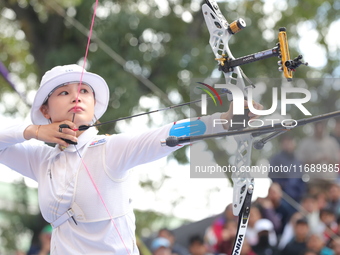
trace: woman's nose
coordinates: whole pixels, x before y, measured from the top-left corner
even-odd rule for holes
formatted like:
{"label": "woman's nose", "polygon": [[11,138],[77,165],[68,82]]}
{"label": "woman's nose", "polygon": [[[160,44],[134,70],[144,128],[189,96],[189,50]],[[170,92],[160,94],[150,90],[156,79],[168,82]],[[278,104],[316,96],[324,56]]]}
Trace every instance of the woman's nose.
{"label": "woman's nose", "polygon": [[73,94],[73,102],[80,102],[81,100],[80,96],[78,92],[79,91],[75,91]]}

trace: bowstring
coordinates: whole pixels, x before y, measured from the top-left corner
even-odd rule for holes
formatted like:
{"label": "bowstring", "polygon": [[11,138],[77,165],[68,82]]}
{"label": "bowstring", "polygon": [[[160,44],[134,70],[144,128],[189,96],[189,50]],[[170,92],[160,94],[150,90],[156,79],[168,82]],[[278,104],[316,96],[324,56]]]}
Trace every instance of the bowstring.
{"label": "bowstring", "polygon": [[[110,212],[107,205],[104,200],[102,195],[90,172],[81,155],[76,145],[74,145],[74,146],[81,161],[92,183],[92,184],[96,191],[113,225],[128,255],[130,255],[130,253],[118,228],[115,222],[113,217]],[[75,107],[79,106],[78,105],[79,97],[84,74],[87,61],[88,54],[94,25],[96,13],[98,5],[98,0],[95,1],[94,9],[91,21],[87,43],[83,63],[82,70],[78,87],[76,99],[76,103]],[[73,115],[72,122],[74,122],[75,116],[76,113],[74,111]]]}
{"label": "bowstring", "polygon": [[[78,86],[77,96],[76,99],[76,103],[75,107],[79,106],[78,105],[78,101],[83,78],[84,73],[87,61],[88,54],[91,41],[91,40],[95,18],[98,5],[98,0],[96,0],[90,26],[89,33],[87,40],[87,43],[84,57],[80,79]],[[74,112],[72,122],[74,122],[75,117],[75,113]]]}

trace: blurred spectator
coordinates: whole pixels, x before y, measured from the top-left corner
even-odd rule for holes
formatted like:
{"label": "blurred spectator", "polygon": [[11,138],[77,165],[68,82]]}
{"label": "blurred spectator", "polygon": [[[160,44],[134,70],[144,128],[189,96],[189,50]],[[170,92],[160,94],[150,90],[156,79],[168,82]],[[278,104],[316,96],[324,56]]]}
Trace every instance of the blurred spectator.
{"label": "blurred spectator", "polygon": [[340,188],[338,184],[336,183],[331,183],[328,190],[327,195],[328,193],[328,202],[327,207],[333,210],[333,211],[336,215],[340,215]]}
{"label": "blurred spectator", "polygon": [[308,220],[308,224],[310,228],[310,232],[313,234],[322,234],[324,230],[324,227],[321,223],[321,221],[319,215],[320,212],[318,208],[317,203],[315,196],[313,196],[306,194],[303,198],[301,204],[303,209],[305,210],[307,219]]}
{"label": "blurred spectator", "polygon": [[262,218],[262,215],[259,206],[257,206],[253,204],[251,207],[250,212],[247,230],[246,233],[246,239],[251,246],[253,246],[257,244],[258,242],[258,238],[257,233],[255,229],[255,223]]}
{"label": "blurred spectator", "polygon": [[252,249],[250,244],[246,241],[248,240],[244,240],[244,242],[241,250],[240,255],[257,255]]}
{"label": "blurred spectator", "polygon": [[152,241],[151,248],[151,250],[153,255],[171,255],[172,253],[171,254],[170,242],[166,238],[158,237]]}
{"label": "blurred spectator", "polygon": [[275,246],[277,241],[276,236],[272,222],[267,219],[259,219],[255,224],[255,228],[257,232],[258,237],[258,241],[257,245],[253,246],[252,248],[256,255],[274,255],[278,254],[278,251]]}
{"label": "blurred spectator", "polygon": [[[303,182],[301,178],[303,174],[299,171],[293,172],[287,172],[281,171],[276,173],[271,171],[269,174],[269,178],[271,178],[273,182],[280,184],[282,190],[288,195],[296,201],[300,202],[302,195],[305,191],[305,182]],[[295,157],[295,153],[296,143],[294,137],[288,133],[285,133],[279,137],[281,151],[270,159],[270,165],[274,167],[276,166],[279,167],[286,166],[290,168],[295,166],[297,170],[299,166],[303,163]]]}
{"label": "blurred spectator", "polygon": [[[255,229],[257,233],[258,236],[260,232],[264,231],[268,231],[268,241],[271,246],[276,246],[277,244],[277,238],[273,225],[271,221],[267,219],[259,219],[255,224]],[[259,241],[260,243],[260,239],[258,239]]]}
{"label": "blurred spectator", "polygon": [[166,239],[170,242],[170,246],[172,254],[185,255],[189,254],[188,250],[184,247],[176,242],[174,234],[168,229],[164,228],[160,230],[159,229],[158,236]]}
{"label": "blurred spectator", "polygon": [[268,219],[273,223],[275,232],[278,233],[280,233],[282,229],[282,227],[281,216],[276,213],[273,203],[267,198],[263,198],[259,197],[256,201],[256,204],[259,208],[261,212],[262,218]]}
{"label": "blurred spectator", "polygon": [[222,238],[217,245],[217,250],[216,248],[217,253],[230,254],[231,254],[233,246],[234,241],[236,237],[237,231],[237,221],[235,220],[230,220],[225,223],[222,233]]}
{"label": "blurred spectator", "polygon": [[270,220],[273,224],[275,232],[277,229],[281,229],[281,222],[279,217],[277,217],[272,204],[268,199],[258,198],[251,206],[250,214],[248,223],[248,227],[246,233],[246,238],[250,245],[253,246],[257,244],[258,240],[257,232],[256,231],[254,227],[256,222],[261,219],[264,218]]}
{"label": "blurred spectator", "polygon": [[333,237],[330,243],[330,248],[334,251],[334,255],[340,255],[340,238],[339,236],[335,236],[334,239]]}
{"label": "blurred spectator", "polygon": [[301,255],[320,255],[314,251],[310,250],[308,250],[304,251]]}
{"label": "blurred spectator", "polygon": [[20,250],[17,251],[13,254],[18,255],[26,255],[26,253],[22,251],[18,251]]}
{"label": "blurred spectator", "polygon": [[320,210],[320,219],[322,223],[324,226],[323,236],[325,241],[327,241],[337,232],[338,226],[337,222],[336,221],[336,217],[334,213],[331,209],[325,208]]}
{"label": "blurred spectator", "polygon": [[217,249],[217,244],[221,242],[222,240],[222,234],[224,226],[227,221],[233,221],[237,220],[237,218],[233,213],[232,208],[232,204],[228,204],[221,216],[216,219],[211,226],[207,228],[204,239],[207,240],[208,247],[210,252],[214,253]]}
{"label": "blurred spectator", "polygon": [[332,131],[331,136],[335,138],[340,146],[340,118],[335,118],[336,121],[334,129]]}
{"label": "blurred spectator", "polygon": [[327,207],[327,196],[325,191],[323,190],[321,191],[320,191],[314,194],[314,195],[316,199],[317,205],[317,209],[320,210]]}
{"label": "blurred spectator", "polygon": [[[300,143],[297,150],[297,156],[299,160],[308,165],[313,164],[327,164],[327,165],[339,163],[339,145],[335,138],[330,136],[326,129],[327,125],[327,121],[322,121],[314,123],[314,131],[313,136],[305,137]],[[335,180],[339,174],[332,171],[331,173],[330,171],[326,173],[323,172],[319,173],[315,172],[310,176],[312,182],[320,183],[316,179],[331,179]]]}
{"label": "blurred spectator", "polygon": [[307,220],[308,219],[302,218],[296,221],[294,228],[294,234],[293,238],[285,247],[281,252],[280,255],[288,255],[299,254],[303,252],[306,249],[307,245],[308,236],[309,232],[309,228]]}
{"label": "blurred spectator", "polygon": [[309,239],[307,243],[307,248],[315,252],[319,255],[334,255],[334,252],[329,248],[325,246],[325,243],[320,235],[312,234]]}
{"label": "blurred spectator", "polygon": [[204,242],[203,238],[199,235],[194,235],[189,238],[189,251],[191,255],[207,255],[212,253],[208,253],[208,250],[207,246]]}
{"label": "blurred spectator", "polygon": [[[267,199],[271,202],[275,211],[277,216],[281,219],[282,225],[282,226],[284,226],[288,223],[291,216],[296,210],[286,201],[282,198],[282,190],[279,184],[277,183],[272,183],[270,187],[269,187]],[[278,234],[281,234],[283,230],[283,227],[278,232]]]}
{"label": "blurred spectator", "polygon": [[294,230],[297,220],[303,218],[302,214],[299,212],[297,212],[292,215],[290,220],[289,223],[284,226],[284,229],[282,234],[278,245],[278,249],[281,250],[291,241],[293,236],[294,236]]}
{"label": "blurred spectator", "polygon": [[27,255],[46,255],[50,254],[50,245],[51,239],[52,229],[51,225],[46,225],[42,230],[40,233],[39,238],[39,244],[35,245],[32,245],[27,253]]}

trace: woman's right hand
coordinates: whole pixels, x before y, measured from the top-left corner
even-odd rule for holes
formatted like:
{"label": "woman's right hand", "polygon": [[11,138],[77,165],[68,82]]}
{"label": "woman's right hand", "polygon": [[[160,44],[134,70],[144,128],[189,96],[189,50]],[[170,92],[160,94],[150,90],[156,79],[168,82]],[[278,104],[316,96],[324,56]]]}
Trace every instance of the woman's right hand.
{"label": "woman's right hand", "polygon": [[[58,122],[45,125],[31,125],[26,128],[24,132],[24,138],[27,140],[34,138],[38,140],[43,141],[47,143],[55,143],[68,148],[69,144],[65,141],[61,139],[61,138],[70,140],[74,142],[77,142],[76,132],[71,129],[77,129],[76,125],[73,122],[65,120],[67,121]],[[69,126],[71,128],[64,128],[60,129],[60,124],[65,124]]]}

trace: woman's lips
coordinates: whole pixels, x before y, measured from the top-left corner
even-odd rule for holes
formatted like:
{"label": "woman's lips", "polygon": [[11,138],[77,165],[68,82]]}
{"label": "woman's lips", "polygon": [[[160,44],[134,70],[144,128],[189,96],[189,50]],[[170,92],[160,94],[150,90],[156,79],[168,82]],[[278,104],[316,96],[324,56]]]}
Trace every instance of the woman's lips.
{"label": "woman's lips", "polygon": [[69,111],[69,112],[76,113],[84,111],[85,110],[81,107],[77,106],[76,107],[72,107]]}

